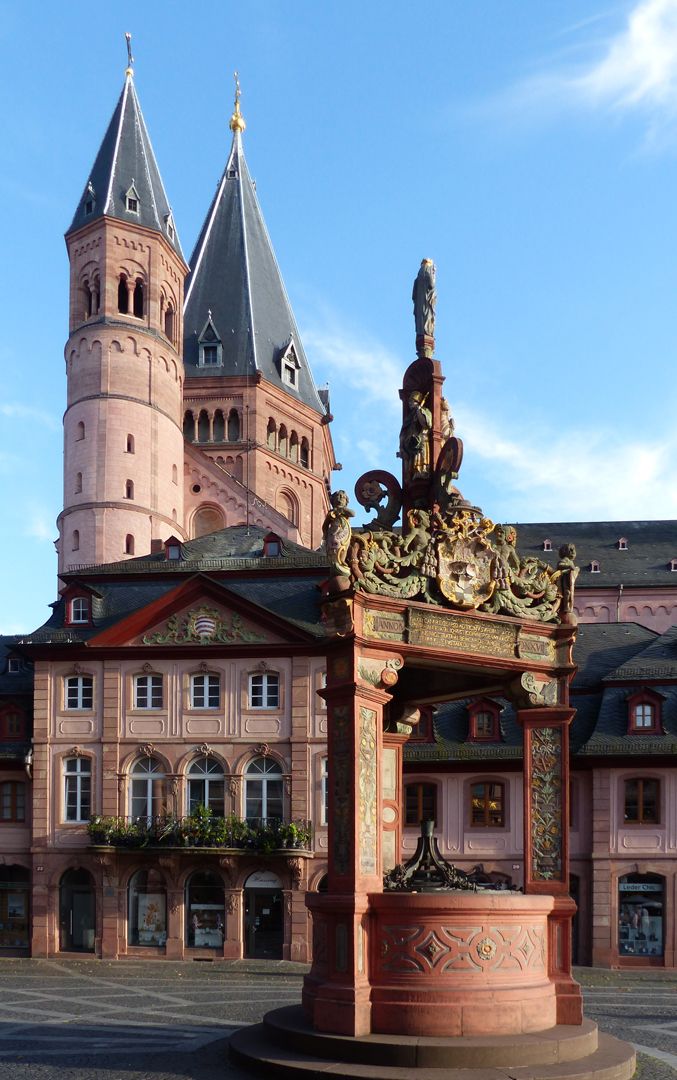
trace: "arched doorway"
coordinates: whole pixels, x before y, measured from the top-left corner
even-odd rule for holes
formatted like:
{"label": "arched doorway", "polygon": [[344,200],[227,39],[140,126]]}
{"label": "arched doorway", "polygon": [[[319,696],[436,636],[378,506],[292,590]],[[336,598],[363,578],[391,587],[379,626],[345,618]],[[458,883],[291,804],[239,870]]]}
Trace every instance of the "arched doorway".
{"label": "arched doorway", "polygon": [[60,884],[60,951],[71,951],[94,952],[95,932],[95,914],[96,910],[94,884],[91,874],[85,869],[72,869],[63,874]]}
{"label": "arched doorway", "polygon": [[29,950],[29,885],[30,877],[28,869],[16,865],[0,866],[0,953],[13,955]]}
{"label": "arched doorway", "polygon": [[186,914],[186,945],[190,947],[223,949],[225,917],[225,901],[223,880],[218,876],[210,871],[192,873],[186,884],[185,910]]}
{"label": "arched doorway", "polygon": [[244,891],[244,954],[246,958],[281,959],[283,955],[283,945],[284,933],[282,884],[278,876],[271,871],[260,870],[250,875],[245,884]]}

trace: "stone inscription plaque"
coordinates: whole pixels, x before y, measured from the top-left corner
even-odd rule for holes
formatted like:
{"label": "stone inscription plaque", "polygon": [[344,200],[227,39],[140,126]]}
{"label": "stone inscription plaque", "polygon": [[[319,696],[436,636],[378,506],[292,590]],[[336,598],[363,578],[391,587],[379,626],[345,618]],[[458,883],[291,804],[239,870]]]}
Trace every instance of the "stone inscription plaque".
{"label": "stone inscription plaque", "polygon": [[515,659],[517,628],[504,624],[494,623],[456,616],[450,616],[430,610],[426,611],[409,609],[409,619],[408,640],[410,644],[510,659]]}
{"label": "stone inscription plaque", "polygon": [[364,636],[380,640],[402,642],[405,638],[406,622],[403,614],[394,612],[382,612],[367,608],[364,613],[363,626]]}

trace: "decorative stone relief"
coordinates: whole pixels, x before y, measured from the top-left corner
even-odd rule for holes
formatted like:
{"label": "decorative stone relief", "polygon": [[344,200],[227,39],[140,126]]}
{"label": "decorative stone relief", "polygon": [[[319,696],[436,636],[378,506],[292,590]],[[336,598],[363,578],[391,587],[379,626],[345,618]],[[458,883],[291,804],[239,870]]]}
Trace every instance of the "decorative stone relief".
{"label": "decorative stone relief", "polygon": [[562,733],[560,728],[532,728],[530,740],[531,774],[531,824],[532,872],[534,880],[561,880],[562,871]]}
{"label": "decorative stone relief", "polygon": [[528,924],[480,925],[464,927],[432,926],[428,923],[410,926],[380,925],[379,930],[379,950],[382,970],[397,973],[424,974],[432,969],[441,975],[465,971],[478,974],[492,970],[543,972],[546,965],[546,944],[542,926]]}
{"label": "decorative stone relief", "polygon": [[173,615],[167,621],[164,628],[144,635],[142,640],[145,645],[183,644],[196,643],[202,645],[262,642],[266,640],[264,635],[250,626],[246,626],[241,617],[236,613],[222,613],[216,608],[202,606],[183,615]]}
{"label": "decorative stone relief", "polygon": [[360,850],[360,871],[364,874],[375,874],[377,870],[377,781],[376,758],[376,711],[360,706],[360,718],[358,784],[359,799],[358,822]]}
{"label": "decorative stone relief", "polygon": [[350,810],[349,801],[351,759],[348,749],[348,731],[350,715],[348,706],[342,705],[333,707],[330,729],[332,744],[333,777],[332,792],[333,854],[335,872],[340,875],[347,874],[351,849]]}

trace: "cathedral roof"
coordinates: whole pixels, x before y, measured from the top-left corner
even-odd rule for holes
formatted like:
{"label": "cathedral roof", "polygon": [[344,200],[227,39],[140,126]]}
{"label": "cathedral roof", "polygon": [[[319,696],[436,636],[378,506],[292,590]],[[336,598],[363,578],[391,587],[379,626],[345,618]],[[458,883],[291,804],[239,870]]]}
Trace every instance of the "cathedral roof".
{"label": "cathedral roof", "polygon": [[[184,359],[187,378],[198,376],[261,376],[322,415],[327,411],[316,389],[291,307],[244,155],[241,132],[244,125],[237,103],[232,148],[190,261],[191,273],[187,282],[184,315]],[[218,363],[204,364],[203,344],[217,345]]]}
{"label": "cathedral roof", "polygon": [[169,202],[164,187],[134,85],[132,73],[128,69],[123,89],[105,134],[67,234],[81,228],[94,220],[105,216],[140,225],[162,233],[170,245],[183,257]]}

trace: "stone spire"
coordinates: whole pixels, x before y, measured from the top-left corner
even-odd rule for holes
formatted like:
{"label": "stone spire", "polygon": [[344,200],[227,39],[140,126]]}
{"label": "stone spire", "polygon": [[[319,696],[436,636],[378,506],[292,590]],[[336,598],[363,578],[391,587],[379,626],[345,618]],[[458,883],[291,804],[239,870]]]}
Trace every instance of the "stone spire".
{"label": "stone spire", "polygon": [[145,227],[161,233],[179,255],[183,258],[171,210],[134,85],[133,58],[131,54],[130,35],[127,35],[128,59],[123,88],[75,211],[67,236],[97,219],[105,216]]}
{"label": "stone spire", "polygon": [[[262,377],[320,414],[327,412],[315,385],[244,155],[242,137],[245,126],[240,104],[240,86],[236,76],[235,103],[229,126],[234,136],[227,163],[190,260],[191,273],[187,283],[184,317],[184,359],[187,377]],[[210,350],[205,359],[205,343]]]}

